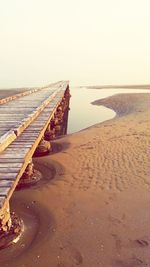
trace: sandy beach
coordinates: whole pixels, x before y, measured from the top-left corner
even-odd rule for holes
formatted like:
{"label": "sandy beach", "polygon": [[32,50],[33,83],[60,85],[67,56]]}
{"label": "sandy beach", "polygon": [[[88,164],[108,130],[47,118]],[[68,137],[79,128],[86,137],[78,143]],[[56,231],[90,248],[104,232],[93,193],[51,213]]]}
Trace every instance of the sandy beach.
{"label": "sandy beach", "polygon": [[57,153],[39,158],[34,158],[35,167],[42,172],[43,178],[40,183],[27,189],[16,191],[11,200],[11,208],[24,220],[24,232],[20,240],[16,245],[0,251],[0,266],[7,267],[73,267],[77,266],[90,267],[150,267],[150,214],[149,210],[150,204],[150,94],[133,94],[117,95],[104,99],[95,101],[93,105],[103,105],[114,110],[117,114],[114,119],[93,126],[85,130],[64,137],[54,141]]}

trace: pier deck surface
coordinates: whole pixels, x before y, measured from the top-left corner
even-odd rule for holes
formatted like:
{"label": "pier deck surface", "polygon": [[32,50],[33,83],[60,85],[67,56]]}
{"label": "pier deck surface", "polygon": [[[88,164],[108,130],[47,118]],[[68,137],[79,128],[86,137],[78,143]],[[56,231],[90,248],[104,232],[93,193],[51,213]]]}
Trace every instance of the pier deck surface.
{"label": "pier deck surface", "polygon": [[[14,99],[7,102],[3,101],[0,104],[0,170],[0,209],[2,208],[5,202],[9,200],[17,185],[19,180],[26,168],[38,144],[43,136],[46,129],[53,115],[61,101],[68,86],[68,82],[60,82],[55,84],[39,89],[34,92],[30,92],[23,96],[18,96]],[[11,138],[8,138],[9,134],[11,135]]]}

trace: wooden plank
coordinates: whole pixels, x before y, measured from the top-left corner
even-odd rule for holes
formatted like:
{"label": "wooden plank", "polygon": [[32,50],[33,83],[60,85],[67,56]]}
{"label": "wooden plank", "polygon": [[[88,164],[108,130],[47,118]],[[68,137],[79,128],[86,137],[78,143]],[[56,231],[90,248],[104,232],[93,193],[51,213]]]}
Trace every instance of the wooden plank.
{"label": "wooden plank", "polygon": [[16,153],[17,151],[18,155],[21,151],[21,153],[25,153],[30,149],[26,148],[22,148],[22,149],[15,147],[11,148],[13,147],[8,147],[7,150],[4,151],[10,153],[14,156],[12,157],[15,157],[14,151]]}
{"label": "wooden plank", "polygon": [[4,180],[4,179],[7,180],[15,180],[17,176],[17,173],[0,173],[0,181],[1,179]]}
{"label": "wooden plank", "polygon": [[18,118],[16,117],[21,118],[25,115],[23,114],[13,113],[13,118],[12,115],[9,113],[2,113],[4,114],[0,114],[0,118],[3,119],[1,118],[7,117],[11,119],[12,118],[13,119],[14,118]]}
{"label": "wooden plank", "polygon": [[7,109],[9,111],[9,115],[11,112],[13,115],[13,112],[18,112],[16,111],[21,112],[29,112],[33,111],[33,108],[27,107],[21,108],[23,107],[13,107],[7,106],[9,107],[0,107],[0,113],[2,114],[4,111],[5,113]]}
{"label": "wooden plank", "polygon": [[19,167],[17,168],[18,167],[15,168],[11,167],[13,168],[9,167],[9,168],[4,167],[0,167],[0,173],[16,173],[17,174],[20,169]]}
{"label": "wooden plank", "polygon": [[23,147],[27,145],[30,145],[28,146],[32,145],[33,141],[25,140],[18,139],[20,140],[16,139],[15,143],[13,143],[15,142],[11,143],[10,147],[13,146],[17,146],[17,144],[19,148],[19,146]]}
{"label": "wooden plank", "polygon": [[[35,132],[37,131],[33,132],[28,132],[24,135],[28,138],[29,137],[37,137],[39,134],[39,132]],[[28,140],[28,139],[27,138],[27,140]]]}
{"label": "wooden plank", "polygon": [[2,208],[4,204],[5,200],[5,196],[0,196],[0,208]]}
{"label": "wooden plank", "polygon": [[0,188],[5,187],[11,187],[13,184],[14,183],[13,180],[0,180]]}
{"label": "wooden plank", "polygon": [[10,190],[10,187],[3,187],[1,188],[0,186],[0,196],[7,196]]}
{"label": "wooden plank", "polygon": [[4,124],[6,127],[6,123],[8,125],[9,124],[14,125],[12,124],[16,123],[20,121],[19,119],[13,120],[7,120],[9,119],[5,120],[5,121],[0,119],[0,124]]}
{"label": "wooden plank", "polygon": [[10,158],[1,158],[0,156],[0,163],[11,163],[9,162],[14,163],[23,163],[24,161],[24,159],[20,158],[22,159]]}
{"label": "wooden plank", "polygon": [[16,144],[11,144],[9,147],[11,146],[11,148],[18,148],[22,149],[22,147],[25,148],[29,148],[33,145],[31,144],[27,144],[29,143],[25,144],[25,143],[18,144],[14,143]]}
{"label": "wooden plank", "polygon": [[17,155],[16,153],[14,157],[14,153],[7,152],[6,154],[6,149],[5,152],[4,150],[2,154],[0,154],[0,158],[7,158],[5,159],[15,157],[17,159],[24,158],[25,154],[25,152],[19,152],[19,155],[17,152]]}
{"label": "wooden plank", "polygon": [[5,128],[0,126],[0,131],[1,135],[0,138],[1,138],[3,134],[8,132],[10,130],[11,132],[10,126],[7,127],[6,125]]}
{"label": "wooden plank", "polygon": [[20,168],[22,165],[22,163],[14,162],[2,162],[4,163],[0,163],[0,171],[1,169],[2,168]]}
{"label": "wooden plank", "polygon": [[12,130],[9,131],[1,137],[0,138],[0,153],[12,142],[16,139],[16,135],[15,135],[14,131],[10,131]]}

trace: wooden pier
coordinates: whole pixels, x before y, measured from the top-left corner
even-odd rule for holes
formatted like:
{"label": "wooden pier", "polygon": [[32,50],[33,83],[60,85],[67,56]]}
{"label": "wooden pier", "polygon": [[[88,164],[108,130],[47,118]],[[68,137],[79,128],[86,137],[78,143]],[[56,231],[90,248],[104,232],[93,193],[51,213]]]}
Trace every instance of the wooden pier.
{"label": "wooden pier", "polygon": [[68,112],[70,95],[69,90],[69,84],[67,81],[63,81],[40,88],[34,89],[0,100],[0,234],[8,233],[12,226],[12,221],[9,208],[9,201],[13,193],[21,180],[32,177],[32,157],[34,153],[44,153],[51,149],[50,140],[56,136],[64,133],[63,130],[63,122]]}

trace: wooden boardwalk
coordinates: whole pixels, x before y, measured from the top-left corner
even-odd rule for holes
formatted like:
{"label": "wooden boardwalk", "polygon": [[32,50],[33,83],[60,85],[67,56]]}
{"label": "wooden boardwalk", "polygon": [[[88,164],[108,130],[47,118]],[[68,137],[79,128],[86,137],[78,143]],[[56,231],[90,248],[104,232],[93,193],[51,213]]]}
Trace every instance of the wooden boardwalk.
{"label": "wooden boardwalk", "polygon": [[[17,185],[20,178],[23,174],[37,147],[51,121],[55,117],[57,110],[65,96],[66,93],[69,88],[68,82],[65,81],[50,85],[45,87],[32,90],[16,95],[16,96],[0,100],[0,227],[7,223],[9,216],[5,216],[6,210],[8,210],[9,201]],[[6,217],[5,221],[2,217]]]}

